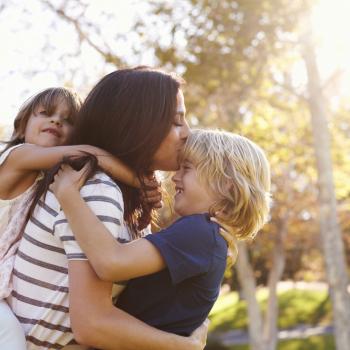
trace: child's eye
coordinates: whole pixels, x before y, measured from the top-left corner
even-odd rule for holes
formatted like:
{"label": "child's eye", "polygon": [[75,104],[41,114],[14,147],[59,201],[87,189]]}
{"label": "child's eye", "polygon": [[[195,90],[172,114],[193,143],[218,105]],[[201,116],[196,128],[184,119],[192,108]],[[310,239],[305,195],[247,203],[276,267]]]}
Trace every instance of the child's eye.
{"label": "child's eye", "polygon": [[39,112],[37,112],[41,115],[45,115],[48,116],[48,114],[46,110],[39,110]]}
{"label": "child's eye", "polygon": [[73,119],[69,116],[67,116],[62,119],[67,123],[71,125],[75,124],[74,123]]}

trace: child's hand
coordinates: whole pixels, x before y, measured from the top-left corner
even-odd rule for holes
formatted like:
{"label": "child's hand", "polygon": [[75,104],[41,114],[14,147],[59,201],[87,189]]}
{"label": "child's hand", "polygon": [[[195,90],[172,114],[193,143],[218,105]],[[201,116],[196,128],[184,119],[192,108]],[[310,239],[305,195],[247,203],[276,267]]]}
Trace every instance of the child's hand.
{"label": "child's hand", "polygon": [[79,171],[74,170],[73,168],[66,164],[63,164],[59,170],[54,177],[54,182],[50,186],[50,188],[54,193],[58,200],[62,200],[67,196],[73,191],[79,192],[80,188],[83,186],[86,181],[86,176],[89,171],[89,164],[87,164]]}
{"label": "child's hand", "polygon": [[157,209],[161,208],[163,204],[162,202],[162,198],[161,183],[153,176],[155,175],[152,175],[148,177],[144,177],[143,181],[142,192],[143,197],[148,204],[154,208]]}

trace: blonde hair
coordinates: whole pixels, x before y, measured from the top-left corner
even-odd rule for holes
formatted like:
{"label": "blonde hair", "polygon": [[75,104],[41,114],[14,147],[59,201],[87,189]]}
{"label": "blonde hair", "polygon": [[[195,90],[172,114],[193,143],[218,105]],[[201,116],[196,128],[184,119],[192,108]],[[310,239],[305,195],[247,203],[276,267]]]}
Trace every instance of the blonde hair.
{"label": "blonde hair", "polygon": [[220,130],[213,130],[197,129],[192,131],[187,141],[181,158],[190,161],[196,168],[198,179],[208,190],[215,194],[218,199],[210,209],[210,215],[215,217],[224,227],[229,228],[229,232],[232,237],[228,247],[237,249],[235,241],[245,239],[254,238],[257,233],[267,220],[270,206],[270,185],[271,185],[269,164],[263,150],[253,142],[243,136]]}
{"label": "blonde hair", "polygon": [[24,102],[14,120],[14,128],[13,133],[9,141],[4,143],[8,144],[3,151],[17,144],[23,143],[25,130],[29,119],[31,115],[36,113],[38,108],[41,106],[46,109],[48,115],[51,115],[55,110],[58,104],[63,101],[67,104],[69,112],[69,116],[72,120],[74,122],[77,117],[79,111],[82,104],[82,100],[77,93],[69,89],[62,87],[52,87],[44,90],[33,96]]}

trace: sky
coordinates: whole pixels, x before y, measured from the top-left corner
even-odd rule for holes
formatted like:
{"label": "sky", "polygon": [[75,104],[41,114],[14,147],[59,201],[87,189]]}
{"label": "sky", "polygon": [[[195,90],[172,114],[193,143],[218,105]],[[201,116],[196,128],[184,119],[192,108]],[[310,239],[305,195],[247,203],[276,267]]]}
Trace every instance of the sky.
{"label": "sky", "polygon": [[[1,44],[0,67],[0,125],[7,125],[7,130],[12,128],[12,122],[21,104],[29,97],[41,90],[51,86],[62,86],[62,84],[70,84],[84,96],[99,78],[113,69],[113,67],[106,65],[98,53],[87,44],[81,46],[79,56],[75,57],[78,45],[78,39],[73,27],[61,19],[39,0],[7,0],[4,8],[0,13],[0,40]],[[106,42],[113,42],[116,33],[128,35],[129,30],[136,16],[145,10],[137,1],[122,1],[100,0],[98,1],[89,1],[88,16],[91,21],[101,23],[102,35]],[[131,55],[129,45],[121,45],[112,49],[116,52],[125,55]],[[108,22],[108,18],[102,17],[103,11],[113,13],[113,21]],[[61,1],[49,0],[53,4],[58,5]],[[70,82],[71,72],[74,72],[74,79]],[[64,54],[69,54],[71,57],[61,58]]]}
{"label": "sky", "polygon": [[[27,98],[39,91],[50,86],[59,86],[65,83],[71,84],[84,96],[96,81],[103,75],[110,71],[114,68],[105,64],[98,53],[87,44],[80,46],[81,54],[77,56],[77,36],[72,26],[60,19],[40,0],[3,0],[4,7],[0,13],[0,40],[1,44],[0,67],[0,125],[6,125],[7,134],[11,131],[12,122],[19,107]],[[339,96],[350,97],[350,72],[349,68],[350,56],[350,46],[349,42],[350,26],[349,16],[350,10],[350,0],[319,0],[319,4],[315,9],[313,19],[313,27],[318,48],[318,57],[320,70],[324,81],[338,69],[341,78],[337,83],[335,88],[339,90]],[[128,32],[136,16],[142,16],[147,6],[146,2],[131,0],[86,0],[88,7],[87,15],[91,21],[101,23],[101,37],[108,43],[113,43],[117,34],[124,34],[125,38],[118,46],[112,47],[113,51],[130,57],[132,63],[132,51],[130,45],[132,41],[132,33]],[[301,81],[305,78],[305,70],[301,66],[295,70],[295,77]],[[146,55],[143,62],[134,62],[134,64],[150,64],[153,58]],[[49,0],[51,4],[59,5],[63,0]],[[102,13],[113,13],[113,21]],[[69,80],[73,73],[73,81]],[[61,57],[66,54],[65,58]]]}

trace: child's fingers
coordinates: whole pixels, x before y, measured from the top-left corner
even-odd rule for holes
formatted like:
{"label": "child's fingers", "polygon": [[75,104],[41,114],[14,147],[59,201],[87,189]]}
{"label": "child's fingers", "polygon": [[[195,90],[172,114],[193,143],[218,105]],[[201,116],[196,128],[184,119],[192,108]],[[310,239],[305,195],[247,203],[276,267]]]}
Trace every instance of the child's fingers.
{"label": "child's fingers", "polygon": [[79,175],[86,177],[88,174],[91,168],[91,167],[90,163],[86,163],[83,167],[78,173],[79,173]]}
{"label": "child's fingers", "polygon": [[152,207],[157,208],[162,208],[163,204],[162,199],[160,198],[152,200],[147,200],[147,203],[151,205]]}
{"label": "child's fingers", "polygon": [[161,182],[157,181],[157,179],[153,176],[149,177],[144,177],[143,180],[143,187],[146,189],[158,188],[161,187]]}
{"label": "child's fingers", "polygon": [[162,196],[160,195],[156,195],[158,196],[148,197],[143,197],[144,200],[153,207],[156,208],[162,208],[163,204],[162,200]]}
{"label": "child's fingers", "polygon": [[143,191],[141,195],[144,200],[149,201],[154,201],[161,200],[162,198],[162,193],[156,190],[152,190],[154,191],[148,191],[144,192]]}
{"label": "child's fingers", "polygon": [[149,205],[154,209],[161,209],[163,206],[163,201],[161,200],[154,202],[148,202]]}
{"label": "child's fingers", "polygon": [[144,183],[142,187],[145,190],[152,190],[159,189],[160,187],[160,183],[156,182],[151,182],[149,183]]}
{"label": "child's fingers", "polygon": [[154,209],[161,209],[163,206],[163,201],[158,201],[160,202],[155,203],[153,206]]}
{"label": "child's fingers", "polygon": [[150,203],[154,203],[162,200],[162,196],[160,195],[156,195],[158,196],[153,196],[149,197],[149,196],[142,197],[146,202]]}
{"label": "child's fingers", "polygon": [[66,164],[62,164],[57,173],[55,173],[53,186],[50,188],[54,191],[59,186],[65,186],[63,187],[72,186],[77,187],[79,190],[83,186],[87,179],[88,174],[90,169],[90,164],[86,163],[83,168],[78,171],[74,170],[70,165]]}
{"label": "child's fingers", "polygon": [[162,194],[160,190],[156,189],[152,189],[150,190],[146,190],[142,191],[142,195],[146,198],[161,196]]}

